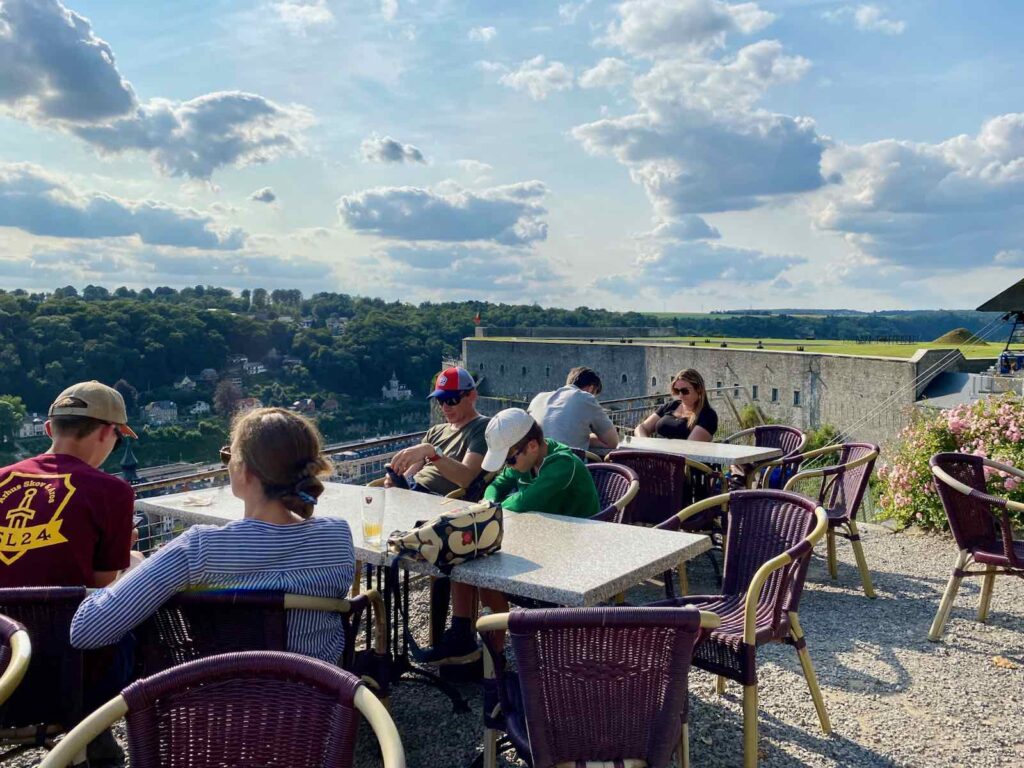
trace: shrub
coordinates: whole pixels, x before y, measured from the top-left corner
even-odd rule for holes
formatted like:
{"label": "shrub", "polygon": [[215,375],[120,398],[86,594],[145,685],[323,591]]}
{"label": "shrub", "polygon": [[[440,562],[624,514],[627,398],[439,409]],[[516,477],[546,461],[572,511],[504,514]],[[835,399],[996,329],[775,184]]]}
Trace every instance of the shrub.
{"label": "shrub", "polygon": [[[1012,394],[981,399],[969,405],[960,405],[933,415],[922,414],[901,431],[887,451],[887,463],[878,472],[881,493],[879,503],[881,517],[893,519],[902,525],[914,525],[931,530],[946,529],[948,524],[927,463],[936,452],[955,451],[982,456],[1017,467],[1024,467],[1024,401]],[[1016,477],[993,471],[986,472],[989,493],[1024,502],[1024,487]],[[1024,525],[1024,516],[1018,516],[1014,523]]]}

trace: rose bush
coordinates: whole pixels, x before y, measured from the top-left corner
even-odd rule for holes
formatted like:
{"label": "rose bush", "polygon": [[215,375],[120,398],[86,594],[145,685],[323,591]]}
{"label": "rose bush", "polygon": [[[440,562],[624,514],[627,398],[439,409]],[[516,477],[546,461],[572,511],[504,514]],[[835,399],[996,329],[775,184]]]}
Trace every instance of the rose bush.
{"label": "rose bush", "polygon": [[[880,517],[893,519],[902,525],[913,525],[932,530],[946,529],[948,524],[927,463],[935,452],[954,451],[982,456],[1024,469],[1024,399],[1010,394],[981,399],[971,404],[960,405],[934,415],[922,414],[901,431],[885,452],[886,464],[878,470]],[[1024,502],[1024,487],[1017,478],[1006,473],[986,470],[989,493]],[[1023,515],[1014,521],[1017,526],[1024,525]]]}

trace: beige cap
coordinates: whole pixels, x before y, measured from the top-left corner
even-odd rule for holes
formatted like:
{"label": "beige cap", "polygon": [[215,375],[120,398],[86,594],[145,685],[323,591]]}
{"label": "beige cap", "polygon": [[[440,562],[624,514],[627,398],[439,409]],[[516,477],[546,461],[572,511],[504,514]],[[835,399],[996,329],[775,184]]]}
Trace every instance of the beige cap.
{"label": "beige cap", "polygon": [[114,389],[96,380],[76,384],[64,390],[49,408],[48,416],[83,416],[109,423],[115,424],[122,435],[137,439],[137,435],[127,424],[127,417],[125,404],[122,395]]}

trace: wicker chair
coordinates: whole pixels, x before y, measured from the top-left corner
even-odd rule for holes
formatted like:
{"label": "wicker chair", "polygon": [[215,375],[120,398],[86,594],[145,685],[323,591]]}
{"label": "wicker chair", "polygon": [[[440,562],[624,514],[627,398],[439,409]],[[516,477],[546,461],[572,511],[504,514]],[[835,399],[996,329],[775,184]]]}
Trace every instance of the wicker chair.
{"label": "wicker chair", "polygon": [[756,648],[769,643],[784,642],[795,647],[824,733],[830,733],[831,727],[798,618],[797,610],[813,545],[826,533],[828,522],[825,510],[809,499],[798,494],[773,490],[732,491],[706,500],[678,513],[681,519],[699,514],[711,506],[726,506],[728,519],[722,593],[718,595],[681,597],[651,604],[660,607],[691,606],[720,615],[722,624],[695,651],[693,665],[718,675],[718,691],[723,693],[726,676],[743,684],[744,740],[744,767],[757,766],[757,693]]}
{"label": "wicker chair", "polygon": [[[25,750],[40,747],[52,748],[54,738],[74,726],[83,715],[83,652],[70,646],[70,628],[72,617],[87,593],[84,587],[32,587],[0,589],[0,614],[20,623],[27,632],[32,644],[32,656],[20,685],[0,707],[0,743],[8,749],[0,758],[4,759]],[[85,762],[84,746],[78,762]]]}
{"label": "wicker chair", "polygon": [[31,641],[23,625],[0,614],[0,707],[6,702],[17,688],[27,672],[31,657]]}
{"label": "wicker chair", "polygon": [[878,445],[864,443],[847,443],[825,447],[802,455],[806,458],[834,456],[835,464],[798,472],[787,481],[785,490],[798,490],[797,486],[809,479],[819,478],[819,486],[816,499],[827,511],[829,526],[826,537],[828,570],[832,579],[837,579],[837,566],[835,540],[837,534],[851,542],[865,594],[869,598],[876,597],[864,554],[859,532],[855,518],[863,499],[879,452]]}
{"label": "wicker chair", "polygon": [[[344,669],[364,675],[364,681],[381,696],[386,695],[388,686],[386,616],[383,602],[377,590],[369,590],[356,597],[345,600],[314,597],[270,591],[220,591],[180,593],[169,600],[154,614],[134,630],[138,642],[137,657],[138,676],[149,676],[179,664],[218,654],[241,651],[287,651],[287,613],[293,610],[331,611],[341,614],[345,630],[345,650],[338,664]],[[369,654],[357,652],[359,624],[366,609],[372,606],[374,648]]]}
{"label": "wicker chair", "polygon": [[733,444],[750,444],[758,447],[777,448],[782,452],[782,456],[774,460],[745,466],[746,473],[753,473],[753,482],[749,483],[748,487],[781,489],[789,478],[797,472],[801,462],[795,459],[806,443],[808,437],[802,431],[794,427],[779,425],[762,425],[737,432],[725,438],[722,442]]}
{"label": "wicker chair", "polygon": [[633,608],[571,608],[522,611],[486,616],[476,623],[480,633],[509,631],[518,672],[508,670],[504,655],[495,655],[485,641],[485,731],[483,763],[486,768],[496,766],[498,730],[506,732],[518,755],[534,768],[576,765],[635,765],[666,768],[677,745],[681,751],[680,765],[688,765],[687,713],[688,707],[688,670],[701,630],[718,627],[718,616],[693,610]]}
{"label": "wicker chair", "polygon": [[[636,473],[640,483],[639,491],[627,508],[621,520],[628,524],[656,525],[666,520],[683,508],[708,496],[715,485],[718,474],[705,464],[678,455],[651,451],[617,450],[607,455],[607,461],[628,467]],[[705,518],[689,520],[687,530],[694,531],[704,531],[712,527],[717,515],[710,513]]]}
{"label": "wicker chair", "polygon": [[570,451],[579,458],[586,463],[597,463],[601,462],[601,457],[591,451],[584,449],[569,447]]}
{"label": "wicker chair", "polygon": [[640,484],[636,473],[628,467],[612,463],[589,463],[587,467],[597,488],[601,510],[594,518],[610,522],[621,523],[626,509],[639,491]]}
{"label": "wicker chair", "polygon": [[930,458],[930,467],[959,553],[928,636],[934,642],[940,639],[963,577],[984,576],[977,616],[979,622],[987,620],[995,576],[1004,574],[1024,577],[1024,540],[1014,540],[1010,512],[1022,513],[1024,504],[989,494],[986,487],[986,470],[1002,472],[1024,481],[1024,470],[977,456],[957,453],[938,453]]}
{"label": "wicker chair", "polygon": [[122,716],[126,719],[128,755],[132,768],[178,768],[287,766],[291,768],[347,768],[353,765],[359,712],[366,718],[380,742],[385,768],[405,768],[405,756],[399,736],[385,707],[355,676],[323,662],[291,653],[254,651],[213,656],[190,662],[138,681],[90,715],[58,744],[40,765],[45,768],[62,768],[70,763],[74,753]]}

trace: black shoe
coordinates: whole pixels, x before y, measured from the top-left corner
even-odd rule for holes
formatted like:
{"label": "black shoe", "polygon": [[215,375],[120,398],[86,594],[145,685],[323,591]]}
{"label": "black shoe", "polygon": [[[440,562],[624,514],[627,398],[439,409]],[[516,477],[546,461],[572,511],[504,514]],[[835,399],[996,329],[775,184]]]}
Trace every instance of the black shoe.
{"label": "black shoe", "polygon": [[439,643],[431,648],[424,649],[424,653],[420,661],[425,664],[436,665],[465,664],[481,658],[482,652],[471,632],[458,632],[449,627],[443,634]]}
{"label": "black shoe", "polygon": [[115,739],[111,730],[107,729],[101,733],[87,745],[87,757],[90,768],[124,768],[125,762],[125,753]]}

